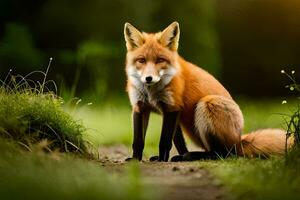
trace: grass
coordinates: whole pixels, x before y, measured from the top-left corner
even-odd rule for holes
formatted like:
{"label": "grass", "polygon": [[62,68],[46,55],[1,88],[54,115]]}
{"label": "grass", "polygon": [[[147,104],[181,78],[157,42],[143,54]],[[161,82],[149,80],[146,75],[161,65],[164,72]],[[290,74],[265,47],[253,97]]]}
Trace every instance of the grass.
{"label": "grass", "polygon": [[[23,145],[27,150],[31,150],[30,148],[31,144],[38,143],[44,140],[47,144],[45,150],[51,151],[56,150],[68,152],[74,152],[87,153],[86,145],[82,137],[85,131],[85,129],[80,122],[76,121],[67,113],[62,108],[63,100],[56,95],[57,88],[55,82],[51,80],[47,80],[47,76],[49,72],[52,61],[51,57],[45,72],[41,71],[34,71],[24,76],[12,74],[12,70],[9,71],[5,79],[0,81],[0,136],[14,140]],[[42,81],[34,80],[29,79],[34,75],[42,76]],[[53,90],[48,89],[52,85]]]}
{"label": "grass", "polygon": [[268,199],[276,200],[287,199],[299,199],[300,195],[299,191],[300,181],[300,168],[299,161],[297,166],[294,167],[286,166],[283,158],[274,158],[267,160],[238,158],[240,159],[231,159],[216,161],[208,161],[198,162],[199,166],[209,169],[222,183],[228,189],[228,193],[231,198],[236,199],[250,200],[251,199],[263,200]]}
{"label": "grass", "polygon": [[79,151],[85,151],[85,145],[82,136],[85,131],[85,129],[80,122],[75,120],[61,108],[61,100],[52,93],[38,93],[30,91],[19,91],[15,92],[10,90],[4,89],[3,86],[0,90],[0,135],[4,137],[13,139],[18,141],[28,148],[30,149],[30,144],[38,142],[46,138],[49,142],[48,148],[52,150],[57,149],[61,151],[70,151],[74,152]]}
{"label": "grass", "polygon": [[18,146],[13,143],[2,140],[0,140],[0,176],[2,181],[0,181],[0,189],[1,199],[79,199],[102,199],[113,200],[130,199],[135,200],[142,199],[146,200],[157,196],[144,186],[141,182],[137,163],[127,166],[125,175],[121,176],[114,173],[109,173],[102,168],[96,161],[90,161],[68,154],[49,153],[47,154],[37,149],[30,153],[18,150]]}

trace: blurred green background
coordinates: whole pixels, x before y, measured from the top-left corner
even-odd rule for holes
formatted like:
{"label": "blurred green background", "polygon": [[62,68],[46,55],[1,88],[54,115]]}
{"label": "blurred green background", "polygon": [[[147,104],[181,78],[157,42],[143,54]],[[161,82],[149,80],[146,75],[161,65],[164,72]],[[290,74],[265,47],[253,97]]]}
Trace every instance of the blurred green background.
{"label": "blurred green background", "polygon": [[109,99],[116,96],[125,96],[125,83],[124,60],[126,51],[123,36],[123,26],[126,21],[130,22],[141,30],[153,32],[161,30],[175,20],[180,23],[181,31],[181,37],[179,51],[182,56],[212,73],[226,86],[233,95],[258,97],[265,96],[285,96],[290,93],[283,87],[287,82],[286,78],[279,73],[281,69],[290,70],[299,68],[300,60],[300,2],[296,0],[246,0],[242,1],[234,0],[189,0],[176,2],[169,0],[158,0],[154,1],[144,0],[88,0],[84,1],[74,0],[0,0],[0,79],[4,79],[9,69],[13,69],[13,73],[26,74],[34,70],[45,70],[49,58],[53,56],[54,60],[50,72],[50,78],[55,80],[59,88],[60,94],[72,96],[86,96],[98,101]]}

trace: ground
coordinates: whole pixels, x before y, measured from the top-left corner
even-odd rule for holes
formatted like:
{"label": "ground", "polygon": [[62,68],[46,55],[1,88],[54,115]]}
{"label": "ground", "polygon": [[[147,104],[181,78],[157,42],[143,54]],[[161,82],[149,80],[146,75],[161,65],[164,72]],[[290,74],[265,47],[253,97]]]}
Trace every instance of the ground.
{"label": "ground", "polygon": [[[158,188],[162,196],[161,200],[182,200],[180,199],[189,200],[195,200],[197,199],[206,200],[225,199],[225,192],[220,182],[205,169],[200,167],[195,162],[182,162],[178,163],[172,162],[150,162],[145,160],[140,163],[141,177],[144,183],[150,187]],[[120,176],[126,172],[124,167],[127,163],[123,161],[130,155],[127,147],[123,145],[115,145],[111,146],[103,146],[99,148],[99,159],[102,166],[110,172],[117,172]]]}

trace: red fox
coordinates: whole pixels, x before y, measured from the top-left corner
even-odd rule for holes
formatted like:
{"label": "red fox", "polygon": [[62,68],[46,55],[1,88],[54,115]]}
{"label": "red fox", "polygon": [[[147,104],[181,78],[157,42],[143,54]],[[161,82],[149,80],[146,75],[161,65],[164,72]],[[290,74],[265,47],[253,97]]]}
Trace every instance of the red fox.
{"label": "red fox", "polygon": [[[149,33],[141,32],[129,23],[125,23],[124,32],[127,50],[126,60],[127,88],[129,97],[133,110],[133,119],[134,135],[132,148],[133,152],[132,158],[141,160],[142,158],[146,133],[150,112],[156,112],[162,114],[163,118],[163,123],[159,146],[159,156],[154,156],[149,160],[168,161],[173,140],[179,155],[173,157],[170,161],[185,161],[203,159],[216,159],[219,157],[226,157],[231,154],[249,157],[277,155],[284,155],[285,145],[285,131],[278,129],[270,129],[260,130],[241,136],[244,124],[242,112],[229,93],[213,76],[206,71],[183,59],[177,52],[179,41],[180,31],[178,22],[174,22],[161,32],[155,33]],[[183,133],[189,136],[194,142],[206,151],[200,152],[189,152],[186,146]],[[291,145],[290,139],[287,145]]]}

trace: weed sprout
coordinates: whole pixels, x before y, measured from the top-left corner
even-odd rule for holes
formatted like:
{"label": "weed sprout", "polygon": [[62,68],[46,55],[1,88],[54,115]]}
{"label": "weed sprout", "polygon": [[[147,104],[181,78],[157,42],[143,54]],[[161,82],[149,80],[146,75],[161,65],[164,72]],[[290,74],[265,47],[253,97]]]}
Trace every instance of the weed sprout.
{"label": "weed sprout", "polygon": [[[298,102],[298,105],[295,111],[290,115],[288,115],[288,119],[286,119],[287,128],[286,141],[285,149],[286,151],[286,155],[288,152],[288,140],[291,136],[293,138],[294,142],[294,148],[299,148],[300,144],[300,106]],[[290,80],[292,83],[285,86],[291,91],[295,91],[299,93],[300,95],[300,85],[298,84],[297,83],[295,75],[295,70],[292,70],[290,74],[286,72],[283,70],[281,70],[281,73],[286,75]],[[284,100],[283,99],[282,104],[286,104],[287,102],[288,101]],[[298,99],[299,101],[299,96]]]}

